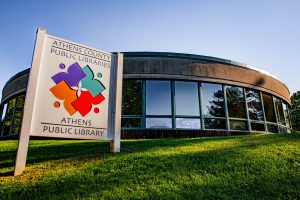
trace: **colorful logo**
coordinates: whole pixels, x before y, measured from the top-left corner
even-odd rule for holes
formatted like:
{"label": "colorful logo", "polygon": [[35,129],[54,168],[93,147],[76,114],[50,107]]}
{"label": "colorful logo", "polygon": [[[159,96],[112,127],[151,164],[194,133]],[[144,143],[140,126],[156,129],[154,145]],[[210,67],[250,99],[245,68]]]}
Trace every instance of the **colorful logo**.
{"label": "colorful logo", "polygon": [[[64,108],[69,114],[71,116],[78,111],[83,117],[88,114],[91,110],[93,105],[98,105],[105,100],[104,96],[101,94],[105,89],[104,85],[98,80],[94,79],[94,74],[88,65],[82,67],[76,62],[68,67],[67,72],[60,72],[51,77],[56,85],[50,88],[51,93],[58,99],[63,101]],[[57,108],[61,107],[59,101],[55,101],[53,105]],[[59,66],[61,70],[65,69],[65,65],[62,62]],[[99,113],[99,108],[95,107],[94,110],[95,113]],[[102,74],[98,72],[97,77],[101,79]]]}

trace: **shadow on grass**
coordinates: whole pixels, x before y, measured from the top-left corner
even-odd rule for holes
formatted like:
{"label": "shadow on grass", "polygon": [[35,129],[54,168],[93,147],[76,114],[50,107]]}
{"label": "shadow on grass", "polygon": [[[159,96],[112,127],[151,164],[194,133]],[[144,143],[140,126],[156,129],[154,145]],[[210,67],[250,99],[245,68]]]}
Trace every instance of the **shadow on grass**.
{"label": "shadow on grass", "polygon": [[[109,152],[109,142],[97,141],[79,141],[47,140],[35,141],[37,140],[31,140],[29,146],[27,162],[27,166],[40,163],[47,161],[59,160],[68,158],[85,157],[97,157],[97,158],[111,155]],[[138,140],[126,140],[121,142],[121,155],[124,154],[159,150],[163,151],[170,148],[184,146],[200,145],[201,143],[223,141],[235,141],[235,142],[243,145],[243,147],[250,147],[255,148],[260,145],[266,145],[270,143],[274,144],[280,142],[293,138],[298,139],[300,134],[294,135],[260,135],[256,137],[251,135],[245,136],[219,137],[203,138],[181,139]],[[0,165],[1,169],[14,167],[16,154],[16,150],[1,151],[1,163]],[[11,175],[13,171],[5,171],[0,173],[0,177]]]}
{"label": "shadow on grass", "polygon": [[[231,198],[248,199],[299,198],[300,193],[298,189],[300,185],[299,167],[293,163],[289,163],[282,159],[277,158],[276,155],[268,154],[268,146],[288,141],[285,136],[277,138],[271,135],[265,135],[252,138],[245,137],[235,137],[225,138],[227,140],[234,140],[233,146],[217,146],[213,149],[199,152],[177,152],[170,154],[159,154],[163,151],[175,147],[180,147],[198,145],[202,143],[218,140],[224,140],[224,138],[191,139],[179,140],[158,140],[126,141],[122,142],[122,149],[124,153],[104,159],[102,163],[82,168],[77,171],[59,176],[49,177],[34,184],[17,185],[6,189],[3,199],[74,199],[83,198],[136,199],[140,198],[147,199],[185,199],[218,198],[227,199]],[[107,152],[107,143],[91,142],[86,147],[86,143],[67,144],[63,151],[69,156],[86,156],[93,152],[93,156],[99,156],[99,152]],[[64,153],[59,151],[59,146],[50,146],[47,153],[53,160],[65,158]],[[266,151],[258,155],[251,152],[251,148],[266,147]],[[44,161],[44,157],[39,158],[37,154],[32,153],[29,160],[40,162]],[[33,148],[36,152],[44,148]],[[77,147],[83,148],[78,152]],[[84,150],[88,146],[90,150]],[[99,145],[102,146],[99,151]]]}

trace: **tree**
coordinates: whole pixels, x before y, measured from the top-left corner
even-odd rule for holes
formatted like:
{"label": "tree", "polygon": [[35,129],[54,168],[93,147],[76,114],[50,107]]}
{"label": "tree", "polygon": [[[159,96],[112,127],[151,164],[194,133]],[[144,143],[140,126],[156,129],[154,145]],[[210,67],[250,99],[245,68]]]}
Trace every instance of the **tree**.
{"label": "tree", "polygon": [[291,103],[292,105],[290,115],[291,115],[292,127],[294,130],[299,131],[300,131],[300,91],[299,91],[295,93],[294,93],[291,98]]}

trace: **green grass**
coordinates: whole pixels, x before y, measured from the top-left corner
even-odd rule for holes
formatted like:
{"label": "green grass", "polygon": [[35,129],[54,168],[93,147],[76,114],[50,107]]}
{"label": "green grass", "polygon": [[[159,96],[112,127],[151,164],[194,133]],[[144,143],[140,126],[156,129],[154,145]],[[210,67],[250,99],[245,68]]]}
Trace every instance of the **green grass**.
{"label": "green grass", "polygon": [[109,153],[109,143],[101,141],[45,140],[30,140],[26,171],[21,176],[12,177],[17,141],[0,141],[0,199],[135,199],[282,199],[300,199],[300,134],[284,134],[278,135],[260,134],[242,136],[184,139],[142,140],[132,140],[122,141],[120,154],[114,155]]}

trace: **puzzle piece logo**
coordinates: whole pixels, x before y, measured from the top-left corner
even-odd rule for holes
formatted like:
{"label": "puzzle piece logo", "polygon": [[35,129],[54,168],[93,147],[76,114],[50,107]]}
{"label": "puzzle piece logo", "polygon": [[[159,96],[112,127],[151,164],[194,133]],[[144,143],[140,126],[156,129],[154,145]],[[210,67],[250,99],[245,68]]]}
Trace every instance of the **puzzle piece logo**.
{"label": "puzzle piece logo", "polygon": [[[98,80],[94,78],[94,74],[88,65],[82,67],[76,62],[69,66],[66,72],[60,72],[51,77],[56,85],[50,88],[51,93],[59,100],[63,101],[64,109],[69,113],[70,117],[78,111],[83,117],[87,115],[91,110],[94,105],[98,105],[104,101],[105,99],[102,93],[105,89],[104,85]],[[60,103],[61,102],[57,101],[53,104],[55,108],[60,108]],[[60,69],[65,69],[65,65],[63,63],[59,65]],[[94,110],[95,113],[99,113],[99,108],[95,107]],[[97,77],[101,79],[102,74],[98,72]]]}

